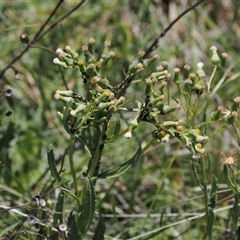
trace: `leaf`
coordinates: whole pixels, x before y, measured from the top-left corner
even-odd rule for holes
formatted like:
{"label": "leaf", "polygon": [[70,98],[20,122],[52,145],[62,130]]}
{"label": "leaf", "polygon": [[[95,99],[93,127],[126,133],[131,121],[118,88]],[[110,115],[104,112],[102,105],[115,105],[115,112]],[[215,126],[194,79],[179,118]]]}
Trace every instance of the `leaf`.
{"label": "leaf", "polygon": [[213,174],[212,177],[212,185],[210,195],[210,206],[211,208],[215,208],[217,200],[217,196],[218,184],[218,180]]}
{"label": "leaf", "polygon": [[116,118],[116,123],[112,134],[109,140],[109,142],[113,142],[119,137],[120,127],[121,127],[120,122],[120,118],[118,113],[116,116],[117,120]]}
{"label": "leaf", "polygon": [[80,231],[81,236],[84,236],[89,228],[93,218],[95,210],[95,200],[94,185],[92,179],[88,176],[84,174],[83,173],[84,185],[82,191],[82,196],[81,194],[82,202],[82,206],[80,214],[78,218],[78,224]]}
{"label": "leaf", "polygon": [[67,240],[72,240],[81,239],[79,235],[78,234],[78,229],[75,217],[75,214],[72,212],[71,212],[68,218],[67,227],[68,227],[68,231]]}
{"label": "leaf", "polygon": [[71,134],[70,127],[69,129],[69,124],[70,110],[73,104],[73,100],[72,100],[68,102],[65,109],[64,108],[63,117],[63,124],[64,128],[68,134]]}
{"label": "leaf", "polygon": [[237,230],[239,222],[239,194],[234,194],[234,199],[232,213],[232,225],[234,230]]}
{"label": "leaf", "polygon": [[142,152],[142,150],[140,146],[137,151],[133,157],[127,161],[126,161],[119,165],[113,168],[99,174],[98,177],[99,178],[110,178],[117,177],[121,175],[130,169],[138,160]]}
{"label": "leaf", "polygon": [[58,196],[56,205],[55,209],[54,220],[53,225],[57,225],[58,223],[62,223],[63,219],[63,211],[64,197],[64,193],[62,192],[60,192]]}
{"label": "leaf", "polygon": [[104,233],[106,228],[105,225],[105,221],[103,217],[99,214],[99,218],[97,226],[95,230],[95,233],[93,237],[93,240],[103,240],[104,238]]}
{"label": "leaf", "polygon": [[47,156],[49,166],[51,174],[55,180],[59,183],[63,182],[62,181],[62,180],[57,170],[55,162],[55,156],[54,156],[52,144],[50,144],[48,149]]}

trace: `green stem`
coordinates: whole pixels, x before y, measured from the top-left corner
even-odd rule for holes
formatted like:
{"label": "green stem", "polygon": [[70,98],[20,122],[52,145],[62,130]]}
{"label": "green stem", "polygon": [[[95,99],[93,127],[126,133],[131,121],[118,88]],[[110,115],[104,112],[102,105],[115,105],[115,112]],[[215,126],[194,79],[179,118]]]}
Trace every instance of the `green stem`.
{"label": "green stem", "polygon": [[101,130],[100,127],[97,132],[97,134],[95,134],[94,138],[98,138],[99,140],[97,143],[97,145],[92,158],[91,158],[89,163],[88,170],[87,172],[89,177],[93,177],[97,175],[98,174],[99,166],[101,158],[101,154],[103,150],[104,146],[105,137],[108,126],[108,123],[110,119],[109,117],[108,121],[105,122]]}
{"label": "green stem", "polygon": [[202,177],[202,182],[204,198],[205,208],[206,215],[207,229],[207,234],[209,239],[212,239],[212,231],[210,231],[208,230],[213,228],[210,226],[211,222],[210,220],[211,218],[210,213],[211,215],[211,210],[208,205],[209,201],[207,186],[206,166],[206,160],[204,156],[202,156],[200,160],[200,165]]}
{"label": "green stem", "polygon": [[73,180],[73,184],[76,196],[79,196],[78,190],[77,181],[75,170],[74,164],[73,161],[74,145],[74,139],[75,139],[73,135],[71,135],[69,149],[69,161],[71,173]]}
{"label": "green stem", "polygon": [[207,85],[207,89],[208,93],[210,92],[211,84],[214,77],[216,73],[218,67],[216,66],[215,66],[209,81]]}

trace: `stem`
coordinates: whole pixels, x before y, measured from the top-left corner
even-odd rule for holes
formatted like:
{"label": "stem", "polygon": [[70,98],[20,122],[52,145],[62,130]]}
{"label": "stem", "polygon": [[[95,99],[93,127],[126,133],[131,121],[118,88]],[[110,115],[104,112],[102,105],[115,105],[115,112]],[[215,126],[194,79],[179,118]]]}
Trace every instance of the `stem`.
{"label": "stem", "polygon": [[73,161],[74,145],[74,141],[75,139],[73,135],[71,135],[69,149],[69,161],[71,173],[73,180],[73,184],[76,196],[78,197],[79,195],[78,190],[77,181],[74,165]]}
{"label": "stem", "polygon": [[210,230],[212,229],[211,222],[211,218],[210,213],[211,215],[211,210],[208,205],[209,201],[207,186],[206,170],[206,166],[205,161],[206,160],[204,156],[202,156],[200,160],[200,164],[202,176],[202,182],[204,198],[205,210],[206,214],[207,230],[207,234],[209,239],[212,239],[212,231],[209,231],[210,228]]}
{"label": "stem", "polygon": [[102,128],[103,129],[98,128],[97,134],[95,134],[94,138],[98,138],[99,140],[98,139],[97,145],[92,158],[90,160],[88,167],[87,173],[89,177],[93,177],[97,175],[99,168],[101,158],[101,154],[103,150],[104,146],[105,137],[108,125],[108,123],[110,119],[110,117],[109,117],[108,121],[105,122]]}
{"label": "stem", "polygon": [[216,66],[215,66],[209,81],[207,85],[207,89],[208,93],[210,92],[211,84],[212,81],[214,77],[218,67]]}

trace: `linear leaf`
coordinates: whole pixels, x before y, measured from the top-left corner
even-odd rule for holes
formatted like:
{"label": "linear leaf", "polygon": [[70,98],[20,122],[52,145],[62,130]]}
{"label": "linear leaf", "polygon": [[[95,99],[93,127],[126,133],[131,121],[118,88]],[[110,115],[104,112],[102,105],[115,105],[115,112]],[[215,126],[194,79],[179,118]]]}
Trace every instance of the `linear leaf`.
{"label": "linear leaf", "polygon": [[54,156],[52,144],[50,144],[48,149],[47,156],[49,166],[51,173],[51,174],[55,180],[59,183],[63,182],[62,181],[62,180],[57,170],[55,162],[55,156]]}
{"label": "linear leaf", "polygon": [[98,177],[99,178],[112,178],[117,177],[121,175],[130,169],[138,160],[142,152],[142,150],[140,146],[134,156],[130,159],[115,167],[99,174]]}

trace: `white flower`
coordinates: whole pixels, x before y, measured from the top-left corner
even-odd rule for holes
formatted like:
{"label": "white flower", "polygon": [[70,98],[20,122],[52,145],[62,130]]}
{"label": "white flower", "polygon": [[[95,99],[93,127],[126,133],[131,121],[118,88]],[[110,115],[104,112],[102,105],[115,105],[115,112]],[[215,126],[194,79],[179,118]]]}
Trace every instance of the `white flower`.
{"label": "white flower", "polygon": [[132,135],[131,131],[127,131],[124,136],[126,139],[130,139],[132,136]]}
{"label": "white flower", "polygon": [[59,64],[60,62],[61,61],[57,58],[54,58],[53,61],[54,64]]}

